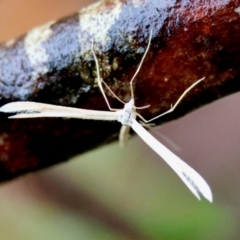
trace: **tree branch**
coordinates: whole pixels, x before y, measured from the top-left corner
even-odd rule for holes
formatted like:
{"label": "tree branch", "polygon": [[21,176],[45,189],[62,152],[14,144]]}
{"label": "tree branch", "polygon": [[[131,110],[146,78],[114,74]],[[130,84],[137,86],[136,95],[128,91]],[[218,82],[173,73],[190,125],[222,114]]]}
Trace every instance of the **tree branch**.
{"label": "tree branch", "polygon": [[[20,37],[0,45],[0,105],[14,101],[34,101],[95,110],[107,110],[107,106],[96,84],[96,73],[94,59],[90,51],[92,38],[94,41],[94,48],[100,65],[102,77],[119,98],[127,102],[130,97],[129,82],[137,67],[146,48],[151,27],[153,30],[152,44],[140,72],[135,81],[135,98],[137,106],[144,106],[150,104],[149,108],[139,111],[145,118],[151,118],[167,110],[190,85],[200,78],[205,77],[204,81],[193,89],[184,99],[178,108],[172,113],[158,120],[157,124],[177,118],[203,105],[239,90],[240,54],[240,12],[239,7],[240,1],[234,0],[225,2],[212,0],[204,1],[181,1],[173,2],[168,0],[158,1],[150,0],[137,2],[133,1],[121,2],[116,0],[99,2],[71,16],[35,29]],[[0,114],[0,181],[4,181],[31,171],[37,170],[68,159],[75,154],[84,152],[103,144],[116,139],[120,125],[116,123],[67,119],[31,119],[9,120],[6,115]],[[122,104],[118,102],[110,92],[106,91],[112,107],[117,108],[122,108]]]}

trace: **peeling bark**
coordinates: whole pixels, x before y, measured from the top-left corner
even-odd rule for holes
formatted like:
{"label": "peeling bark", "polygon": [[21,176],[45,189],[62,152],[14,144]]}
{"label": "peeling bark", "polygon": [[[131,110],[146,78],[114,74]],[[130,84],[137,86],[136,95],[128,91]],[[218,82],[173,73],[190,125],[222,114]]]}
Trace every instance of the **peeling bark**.
{"label": "peeling bark", "polygon": [[[143,1],[126,1],[122,2],[116,0],[98,2],[71,16],[35,29],[20,37],[0,45],[0,105],[13,101],[27,100],[95,110],[107,110],[107,106],[96,84],[96,74],[94,60],[90,50],[92,38],[94,41],[94,49],[97,55],[101,69],[101,75],[115,94],[125,101],[130,99],[129,82],[135,71],[147,46],[150,29],[153,28],[152,44],[140,72],[135,81],[135,98],[137,106],[144,106],[150,104],[149,108],[139,111],[146,118],[151,118],[169,109],[170,105],[174,103],[185,89],[198,79],[206,76],[205,80],[191,91],[174,112],[158,120],[157,124],[177,118],[203,105],[239,90],[240,61],[240,1],[234,0],[182,1],[172,1],[168,0],[158,1],[149,0]],[[6,115],[0,114],[0,181],[5,181],[26,173],[43,168],[68,159],[75,154],[84,152],[103,144],[116,139],[120,125],[116,123],[67,119],[33,119],[9,120]],[[106,91],[112,107],[122,108],[122,104],[117,101],[110,92]]]}

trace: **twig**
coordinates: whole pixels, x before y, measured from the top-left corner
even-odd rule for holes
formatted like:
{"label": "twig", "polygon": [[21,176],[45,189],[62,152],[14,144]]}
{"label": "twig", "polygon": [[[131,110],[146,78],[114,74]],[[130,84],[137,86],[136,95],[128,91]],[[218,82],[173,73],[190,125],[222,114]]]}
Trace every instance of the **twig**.
{"label": "twig", "polygon": [[[140,113],[148,119],[166,111],[190,85],[198,79],[205,77],[204,81],[190,92],[174,112],[160,119],[157,124],[177,118],[203,105],[239,90],[240,86],[238,80],[240,73],[240,30],[240,15],[238,9],[240,1],[228,1],[227,5],[222,1],[192,1],[185,5],[186,1],[177,1],[175,5],[169,0],[157,1],[149,0],[141,2],[132,1],[124,3],[115,0],[97,3],[71,16],[36,29],[17,39],[3,43],[0,47],[0,89],[1,105],[13,101],[34,101],[97,110],[107,110],[107,107],[98,88],[95,83],[96,73],[94,59],[91,53],[91,42],[94,38],[95,51],[99,60],[101,75],[109,86],[120,99],[128,101],[130,97],[129,82],[135,71],[147,46],[150,28],[153,28],[153,39],[149,52],[137,77],[135,84],[135,97],[137,106],[151,105]],[[2,114],[0,120],[0,181],[6,181],[27,172],[34,171],[68,159],[75,154],[84,152],[115,139],[119,130],[119,124],[91,121],[56,119],[46,119],[8,120],[6,116]],[[118,108],[122,106],[107,92],[112,106]]]}

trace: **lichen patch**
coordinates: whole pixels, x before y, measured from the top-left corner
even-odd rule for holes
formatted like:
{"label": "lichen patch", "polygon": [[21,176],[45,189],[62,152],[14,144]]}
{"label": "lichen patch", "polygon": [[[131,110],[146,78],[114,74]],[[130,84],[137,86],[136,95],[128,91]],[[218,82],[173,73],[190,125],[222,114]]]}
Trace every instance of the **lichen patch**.
{"label": "lichen patch", "polygon": [[13,39],[11,39],[6,42],[5,43],[6,48],[7,47],[11,47],[13,45],[15,45],[13,44],[17,41],[16,40],[14,37]]}
{"label": "lichen patch", "polygon": [[240,6],[236,8],[235,7],[234,12],[235,12],[239,14],[240,16]]}
{"label": "lichen patch", "polygon": [[79,12],[79,21],[81,32],[79,32],[79,41],[81,44],[81,53],[83,54],[87,52],[91,47],[91,40],[94,40],[94,47],[95,51],[99,51],[98,46],[101,46],[101,51],[106,51],[108,48],[108,43],[110,42],[110,38],[108,34],[109,29],[113,26],[115,22],[119,17],[121,13],[122,9],[122,3],[119,1],[109,1],[106,6],[106,2],[100,1],[84,9]]}
{"label": "lichen patch", "polygon": [[35,71],[32,73],[32,77],[35,78],[40,74],[45,74],[48,70],[45,64],[48,60],[48,55],[46,50],[43,46],[42,43],[48,39],[51,36],[52,32],[50,26],[55,22],[53,21],[34,29],[29,32],[26,36],[24,40],[24,45],[26,53],[28,57],[29,61]]}

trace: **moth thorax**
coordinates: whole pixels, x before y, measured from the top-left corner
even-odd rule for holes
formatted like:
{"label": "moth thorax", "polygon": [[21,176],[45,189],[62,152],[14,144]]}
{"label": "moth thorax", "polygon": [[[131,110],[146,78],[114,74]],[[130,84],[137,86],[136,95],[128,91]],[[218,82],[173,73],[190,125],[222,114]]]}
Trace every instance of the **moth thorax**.
{"label": "moth thorax", "polygon": [[134,104],[134,100],[132,99],[127,103],[126,103],[123,109],[122,111],[121,109],[121,114],[118,119],[119,123],[120,121],[122,125],[126,125],[131,126],[133,118],[134,119],[136,119],[136,112]]}

